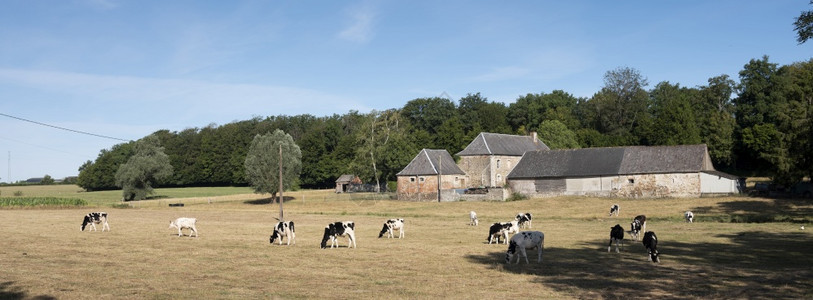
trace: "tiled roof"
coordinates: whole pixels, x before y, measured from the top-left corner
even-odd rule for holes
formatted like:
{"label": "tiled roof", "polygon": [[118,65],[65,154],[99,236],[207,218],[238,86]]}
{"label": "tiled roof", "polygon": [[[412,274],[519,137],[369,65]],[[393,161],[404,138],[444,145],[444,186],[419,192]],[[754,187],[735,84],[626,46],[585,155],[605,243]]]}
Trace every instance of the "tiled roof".
{"label": "tiled roof", "polygon": [[465,173],[458,167],[450,154],[445,150],[427,149],[423,149],[405,168],[396,175],[401,176],[428,175],[437,175],[440,167],[440,171],[442,175],[451,175],[455,174],[460,175],[465,175]]}
{"label": "tiled roof", "polygon": [[456,155],[460,156],[483,155],[503,155],[522,156],[526,151],[547,150],[550,148],[539,140],[532,136],[513,135],[492,133],[480,133],[467,147]]}
{"label": "tiled roof", "polygon": [[641,174],[656,173],[673,173],[706,172],[714,171],[705,143],[698,145],[660,146],[644,146],[593,148],[558,150],[527,152],[512,171],[506,178],[582,177],[593,176]]}

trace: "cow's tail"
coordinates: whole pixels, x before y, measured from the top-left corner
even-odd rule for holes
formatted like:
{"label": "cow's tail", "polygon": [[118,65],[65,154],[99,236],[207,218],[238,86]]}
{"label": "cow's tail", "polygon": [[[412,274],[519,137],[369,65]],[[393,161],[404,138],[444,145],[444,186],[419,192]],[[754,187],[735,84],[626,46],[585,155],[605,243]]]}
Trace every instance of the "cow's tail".
{"label": "cow's tail", "polygon": [[289,222],[289,227],[291,232],[295,232],[294,226],[294,222],[292,221]]}

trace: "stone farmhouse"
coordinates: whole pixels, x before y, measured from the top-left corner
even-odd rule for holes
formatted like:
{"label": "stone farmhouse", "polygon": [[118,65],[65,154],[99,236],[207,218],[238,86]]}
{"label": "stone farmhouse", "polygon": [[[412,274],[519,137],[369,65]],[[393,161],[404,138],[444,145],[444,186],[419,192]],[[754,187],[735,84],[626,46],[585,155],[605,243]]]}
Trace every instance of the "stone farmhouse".
{"label": "stone farmhouse", "polygon": [[706,195],[739,193],[741,189],[738,177],[715,170],[711,162],[706,144],[696,145],[662,146],[643,146],[573,149],[527,152],[518,163],[511,173],[507,175],[509,186],[512,191],[532,197],[539,197],[565,195],[584,195],[637,198],[684,197],[698,197]]}
{"label": "stone farmhouse", "polygon": [[488,133],[481,133],[463,150],[455,154],[461,158],[458,165],[465,174],[466,182],[466,187],[472,188],[477,187],[503,187],[506,182],[506,177],[517,164],[526,151],[540,151],[549,150],[549,147],[539,140],[535,132],[529,136]]}
{"label": "stone farmhouse", "polygon": [[465,188],[465,174],[455,163],[455,161],[449,153],[445,150],[423,149],[403,170],[396,174],[397,178],[397,195],[399,200],[422,201],[440,201],[439,191],[443,190],[452,190]]}

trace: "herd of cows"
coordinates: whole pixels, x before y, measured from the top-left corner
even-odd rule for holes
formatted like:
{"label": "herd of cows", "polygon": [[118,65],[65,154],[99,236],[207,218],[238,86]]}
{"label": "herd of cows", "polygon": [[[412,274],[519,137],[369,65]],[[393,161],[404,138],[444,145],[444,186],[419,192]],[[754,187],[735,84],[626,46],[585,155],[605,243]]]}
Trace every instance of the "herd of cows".
{"label": "herd of cows", "polygon": [[[495,242],[509,245],[504,262],[509,263],[516,256],[516,264],[522,257],[529,264],[526,251],[536,249],[538,256],[537,262],[541,262],[544,245],[544,233],[537,231],[519,231],[524,228],[532,228],[533,217],[531,213],[518,213],[513,221],[493,223],[489,228],[489,233],[486,240],[488,244]],[[348,247],[356,248],[355,225],[353,221],[343,221],[328,224],[324,229],[324,233],[320,248],[325,249],[330,241],[330,248],[338,247],[338,238],[343,237],[348,237]],[[656,234],[652,231],[646,231],[646,215],[638,215],[632,220],[629,233],[635,241],[638,241],[640,233],[644,233],[642,241],[648,253],[649,261],[659,262],[657,246],[658,241]],[[283,238],[287,238],[287,245],[296,244],[295,226],[293,221],[286,222],[280,221],[275,226],[269,241],[272,245],[276,240],[281,246]],[[80,230],[97,231],[96,224],[102,225],[102,232],[111,230],[108,224],[108,214],[104,212],[92,212],[84,216]],[[404,238],[404,219],[390,219],[385,221],[378,237],[382,237],[386,234],[388,238],[395,238],[394,232],[398,230],[398,238]],[[190,229],[189,236],[193,234],[197,237],[196,218],[181,217],[170,221],[169,229],[178,228],[178,236],[183,236],[183,229]],[[610,229],[610,240],[607,251],[611,252],[612,246],[615,242],[615,251],[619,252],[619,245],[624,239],[625,232],[619,223]],[[478,226],[479,222],[476,212],[470,211],[470,226]],[[610,216],[619,216],[620,206],[615,204],[610,207]],[[687,222],[693,222],[694,216],[691,211],[687,211],[684,216]],[[514,235],[509,239],[510,234]]]}

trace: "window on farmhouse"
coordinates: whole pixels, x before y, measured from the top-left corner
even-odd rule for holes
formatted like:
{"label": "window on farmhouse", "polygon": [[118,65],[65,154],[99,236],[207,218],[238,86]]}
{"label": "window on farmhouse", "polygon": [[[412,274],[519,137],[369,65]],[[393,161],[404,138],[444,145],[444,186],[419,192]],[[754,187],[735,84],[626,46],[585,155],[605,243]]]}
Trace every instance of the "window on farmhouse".
{"label": "window on farmhouse", "polygon": [[410,182],[415,182],[415,177],[410,177],[409,180],[410,178]]}
{"label": "window on farmhouse", "polygon": [[425,178],[424,177],[420,177],[419,180],[420,182],[424,182],[425,180]]}
{"label": "window on farmhouse", "polygon": [[496,162],[496,168],[500,168],[501,160],[498,159]]}
{"label": "window on farmhouse", "polygon": [[635,183],[633,178],[629,178],[628,181],[629,184],[634,184]]}

